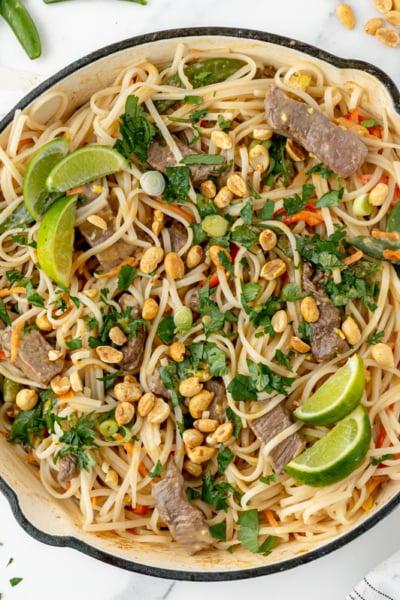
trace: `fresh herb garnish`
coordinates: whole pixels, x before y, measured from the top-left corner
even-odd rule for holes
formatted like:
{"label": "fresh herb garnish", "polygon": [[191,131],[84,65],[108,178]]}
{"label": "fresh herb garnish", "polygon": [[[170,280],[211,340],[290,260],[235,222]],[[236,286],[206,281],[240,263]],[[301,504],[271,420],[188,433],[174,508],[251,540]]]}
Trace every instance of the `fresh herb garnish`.
{"label": "fresh herb garnish", "polygon": [[299,287],[294,281],[290,283],[286,284],[282,287],[280,298],[283,302],[294,302],[303,299],[307,294],[301,293]]}
{"label": "fresh herb garnish", "polygon": [[293,371],[293,368],[291,364],[290,360],[294,354],[294,352],[290,350],[288,354],[284,354],[280,349],[276,349],[274,357],[274,359],[277,363],[291,371]]}
{"label": "fresh herb garnish", "polygon": [[220,540],[224,542],[226,541],[226,523],[219,523],[209,527],[210,533],[214,538]]}
{"label": "fresh herb garnish", "polygon": [[33,283],[30,279],[27,283],[26,288],[26,297],[29,303],[33,306],[44,308],[44,301],[41,295],[34,291]]}
{"label": "fresh herb garnish", "polygon": [[236,439],[238,437],[242,424],[242,422],[241,417],[234,412],[231,408],[232,407],[227,407],[226,410],[226,416],[228,420],[233,422],[234,426],[233,431],[233,435]]}
{"label": "fresh herb garnish", "polygon": [[119,273],[117,286],[119,290],[123,290],[124,291],[128,290],[132,282],[136,275],[137,271],[135,267],[128,265],[123,265],[120,269]]}
{"label": "fresh herb garnish", "polygon": [[338,207],[341,199],[342,199],[344,192],[344,188],[340,188],[339,190],[331,190],[321,196],[321,197],[316,204],[316,208],[334,207]]}
{"label": "fresh herb garnish", "polygon": [[247,358],[247,363],[249,371],[249,375],[239,374],[234,377],[228,385],[227,389],[231,394],[234,400],[239,401],[257,400],[258,393],[265,392],[270,394],[275,391],[283,395],[288,395],[288,388],[292,385],[294,378],[282,376],[275,373],[266,365],[262,363],[257,363]]}
{"label": "fresh herb garnish", "polygon": [[217,455],[218,473],[223,474],[228,466],[233,460],[235,455],[230,449],[229,447],[225,448],[223,443],[220,447]]}
{"label": "fresh herb garnish", "polygon": [[0,298],[0,317],[6,325],[11,326],[11,320],[8,314],[8,312],[5,304],[3,300],[3,299]]}
{"label": "fresh herb garnish", "polygon": [[134,95],[129,95],[126,100],[125,109],[125,113],[121,115],[120,120],[119,128],[122,138],[116,141],[114,145],[115,149],[128,159],[131,157],[132,153],[136,154],[142,163],[146,162],[149,148],[157,131],[155,126],[149,121],[143,108],[138,103],[138,97]]}
{"label": "fresh herb garnish", "polygon": [[82,341],[79,337],[66,342],[66,345],[72,350],[76,350],[81,348],[82,346]]}
{"label": "fresh herb garnish", "polygon": [[264,204],[260,211],[258,212],[257,217],[258,219],[263,220],[270,220],[273,218],[275,209],[275,204],[273,200],[267,199]]}
{"label": "fresh herb garnish", "polygon": [[247,304],[255,300],[259,294],[261,290],[261,285],[255,282],[241,282],[242,293],[241,294],[241,302]]}
{"label": "fresh herb garnish", "polygon": [[150,472],[148,474],[149,477],[153,478],[158,476],[161,475],[163,468],[162,464],[160,460],[157,460],[157,462],[153,470]]}
{"label": "fresh herb garnish", "polygon": [[9,580],[11,586],[14,587],[19,584],[19,583],[23,581],[23,578],[19,577],[14,577]]}
{"label": "fresh herb garnish", "polygon": [[279,479],[278,474],[274,471],[269,475],[260,477],[260,482],[264,483],[267,485],[269,485],[278,481]]}
{"label": "fresh herb garnish", "polygon": [[385,333],[384,331],[376,331],[367,339],[367,343],[371,345],[372,345],[376,344],[380,342]]}
{"label": "fresh herb garnish", "polygon": [[253,553],[260,553],[265,556],[270,554],[272,547],[276,542],[276,538],[272,536],[268,536],[260,546],[259,543],[259,517],[257,509],[251,509],[246,511],[242,511],[239,515],[237,523],[239,527],[237,534],[237,537],[241,544]]}
{"label": "fresh herb garnish", "polygon": [[240,216],[247,225],[251,225],[252,224],[253,214],[253,201],[251,197],[240,211]]}
{"label": "fresh herb garnish", "polygon": [[184,97],[184,103],[198,105],[202,103],[203,102],[203,98],[201,96],[195,95],[188,95]]}
{"label": "fresh herb garnish", "polygon": [[285,198],[283,201],[283,205],[288,215],[294,214],[304,209],[307,203],[315,192],[315,187],[311,184],[304,184],[302,187],[302,195],[300,196],[296,193],[291,197]]}
{"label": "fresh herb garnish", "polygon": [[219,309],[216,303],[211,300],[210,296],[212,292],[210,289],[209,279],[206,284],[199,290],[200,312],[206,337],[207,337],[212,333],[216,331],[222,331],[225,321],[232,322],[236,322],[236,318],[230,310],[223,312]]}
{"label": "fresh herb garnish", "polygon": [[217,117],[218,124],[221,130],[226,130],[230,128],[232,124],[232,119],[226,119],[222,116],[224,115],[219,114]]}
{"label": "fresh herb garnish", "polygon": [[107,391],[114,386],[115,380],[124,373],[121,369],[111,373],[109,373],[104,376],[95,379],[98,381],[100,381],[104,382],[104,387],[105,391]]}
{"label": "fresh herb garnish", "polygon": [[175,324],[173,315],[168,315],[162,318],[157,329],[157,334],[165,344],[171,344],[175,336]]}
{"label": "fresh herb garnish", "polygon": [[164,198],[166,202],[171,203],[177,202],[179,204],[185,203],[187,199],[190,189],[190,168],[184,165],[184,166],[167,167],[166,170],[167,181],[164,193]]}
{"label": "fresh herb garnish", "polygon": [[26,246],[34,248],[38,247],[37,246],[37,244],[35,240],[34,240],[30,242],[27,241],[28,237],[28,233],[23,233],[21,234],[16,234],[12,236],[11,237],[12,241],[22,246]]}
{"label": "fresh herb garnish", "polygon": [[208,165],[220,165],[225,162],[225,158],[223,155],[205,154],[188,154],[180,160],[181,164],[188,165],[197,165],[201,164]]}
{"label": "fresh herb garnish", "polygon": [[242,495],[231,485],[223,480],[219,482],[214,480],[211,474],[207,474],[203,476],[203,483],[201,493],[201,499],[205,502],[216,508],[216,510],[228,510],[228,504],[226,501],[230,491],[239,501]]}
{"label": "fresh herb garnish", "polygon": [[322,163],[318,163],[308,170],[305,174],[309,176],[313,174],[319,174],[322,178],[326,179],[329,179],[334,173],[332,170]]}
{"label": "fresh herb garnish", "polygon": [[386,461],[394,458],[394,454],[392,453],[388,453],[376,458],[374,458],[371,462],[372,466],[376,466]]}
{"label": "fresh herb garnish", "polygon": [[270,160],[269,167],[264,178],[263,183],[268,186],[273,186],[280,177],[285,188],[288,185],[291,177],[290,171],[288,167],[285,148],[286,144],[286,137],[274,135],[269,141],[270,143],[269,148]]}
{"label": "fresh herb garnish", "polygon": [[242,245],[248,249],[251,249],[258,240],[258,234],[254,231],[247,225],[239,225],[232,230],[232,241],[241,245]]}

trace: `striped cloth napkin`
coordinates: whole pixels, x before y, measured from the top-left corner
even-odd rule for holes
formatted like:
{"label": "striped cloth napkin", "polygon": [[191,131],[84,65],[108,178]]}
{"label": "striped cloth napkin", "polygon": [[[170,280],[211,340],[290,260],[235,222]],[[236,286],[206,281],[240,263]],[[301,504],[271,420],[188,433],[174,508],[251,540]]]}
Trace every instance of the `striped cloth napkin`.
{"label": "striped cloth napkin", "polygon": [[381,563],[366,575],[346,598],[346,600],[400,600],[400,552],[397,552]]}

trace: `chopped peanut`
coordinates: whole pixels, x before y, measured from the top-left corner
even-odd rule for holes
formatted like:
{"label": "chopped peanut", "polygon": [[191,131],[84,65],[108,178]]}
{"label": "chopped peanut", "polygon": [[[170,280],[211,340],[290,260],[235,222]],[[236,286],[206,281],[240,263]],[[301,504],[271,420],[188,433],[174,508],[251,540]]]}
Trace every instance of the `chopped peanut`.
{"label": "chopped peanut", "polygon": [[185,273],[185,265],[181,257],[177,253],[173,252],[169,252],[165,257],[164,264],[165,271],[168,276],[175,280],[183,278]]}
{"label": "chopped peanut", "polygon": [[158,313],[159,307],[158,303],[153,297],[146,299],[143,305],[142,312],[142,318],[146,320],[151,320],[155,319]]}
{"label": "chopped peanut", "polygon": [[213,181],[211,180],[207,180],[201,183],[200,189],[205,198],[212,199],[216,196],[216,187]]}
{"label": "chopped peanut", "polygon": [[381,366],[390,368],[394,367],[394,361],[393,352],[389,345],[382,343],[377,343],[372,346],[371,351],[371,355],[374,360]]}
{"label": "chopped peanut", "polygon": [[211,133],[211,140],[215,147],[220,149],[224,149],[224,150],[232,148],[233,144],[231,137],[226,133],[222,131],[216,130]]}
{"label": "chopped peanut", "polygon": [[285,273],[287,269],[286,264],[282,259],[273,259],[273,260],[266,262],[263,266],[261,270],[260,276],[268,281],[272,281],[272,280],[276,279]]}
{"label": "chopped peanut", "polygon": [[172,359],[176,362],[181,362],[184,360],[185,352],[185,345],[181,342],[177,341],[179,342],[174,342],[169,348],[169,353]]}
{"label": "chopped peanut", "polygon": [[309,323],[317,322],[320,316],[320,312],[315,299],[311,296],[306,296],[308,297],[303,298],[301,302],[301,313],[305,321]]}
{"label": "chopped peanut", "polygon": [[120,346],[124,345],[128,340],[127,336],[125,334],[121,329],[120,327],[116,326],[115,326],[110,329],[109,334],[110,340],[117,345]]}
{"label": "chopped peanut", "polygon": [[149,274],[156,270],[157,267],[162,260],[164,256],[164,250],[160,247],[156,246],[152,246],[146,250],[143,255],[140,262],[140,269],[144,274]]}
{"label": "chopped peanut", "polygon": [[111,346],[98,346],[95,350],[100,360],[106,363],[111,364],[118,363],[122,361],[124,356],[122,352],[116,349]]}
{"label": "chopped peanut", "polygon": [[237,174],[232,174],[234,175],[229,176],[227,180],[227,186],[231,193],[238,197],[244,197],[247,193],[247,186],[245,182],[241,176]]}
{"label": "chopped peanut", "polygon": [[355,320],[350,316],[343,322],[342,326],[342,330],[347,340],[350,345],[354,345],[358,344],[361,339],[361,332],[359,327]]}
{"label": "chopped peanut", "polygon": [[53,391],[57,396],[61,396],[69,392],[71,388],[70,379],[66,376],[57,375],[50,381],[50,386]]}
{"label": "chopped peanut", "polygon": [[34,390],[27,388],[18,391],[15,402],[18,407],[19,408],[24,411],[29,411],[35,407],[39,399],[38,393]]}

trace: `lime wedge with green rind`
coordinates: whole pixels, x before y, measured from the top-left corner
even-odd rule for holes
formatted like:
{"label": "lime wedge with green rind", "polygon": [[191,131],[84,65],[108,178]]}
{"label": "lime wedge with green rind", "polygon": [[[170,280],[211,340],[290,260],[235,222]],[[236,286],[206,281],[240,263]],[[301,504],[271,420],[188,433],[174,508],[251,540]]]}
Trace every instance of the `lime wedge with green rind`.
{"label": "lime wedge with green rind", "polygon": [[360,401],[365,387],[365,370],[363,360],[359,355],[354,355],[320,386],[315,393],[308,398],[300,407],[292,413],[297,418],[308,423],[318,425],[329,425],[335,423],[343,418],[356,408]]}
{"label": "lime wedge with green rind", "polygon": [[60,198],[53,203],[44,215],[39,227],[37,238],[37,253],[39,265],[43,271],[59,285],[63,287],[69,287],[71,276],[76,214],[76,204],[78,195],[72,195]]}
{"label": "lime wedge with green rind", "polygon": [[123,170],[128,168],[128,164],[125,158],[117,151],[109,146],[95,145],[88,145],[79,148],[68,154],[56,164],[49,174],[46,181],[46,186],[49,192],[64,192],[85,184],[100,178]]}
{"label": "lime wedge with green rind", "polygon": [[353,412],[338,423],[324,436],[286,465],[285,469],[288,474],[301,483],[316,487],[330,485],[347,477],[358,467],[366,455],[371,441],[371,428],[368,413],[361,404]]}
{"label": "lime wedge with green rind", "polygon": [[31,216],[37,221],[45,211],[47,207],[49,198],[49,193],[46,187],[46,181],[49,174],[53,168],[66,154],[68,150],[68,141],[66,137],[61,137],[50,141],[40,147],[38,151],[34,154],[29,162],[24,174],[23,183],[23,196],[25,205]]}

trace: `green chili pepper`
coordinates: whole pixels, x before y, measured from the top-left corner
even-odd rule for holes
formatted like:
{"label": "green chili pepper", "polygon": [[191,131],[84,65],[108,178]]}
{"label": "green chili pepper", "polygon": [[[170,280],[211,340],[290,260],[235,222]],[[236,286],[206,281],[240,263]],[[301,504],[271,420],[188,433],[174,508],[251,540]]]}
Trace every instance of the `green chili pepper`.
{"label": "green chili pepper", "polygon": [[394,206],[394,207],[389,214],[387,220],[386,227],[386,231],[391,232],[395,232],[400,234],[400,203],[399,203]]}
{"label": "green chili pepper", "polygon": [[38,58],[41,54],[41,45],[39,35],[36,27],[28,11],[19,0],[0,0],[0,14],[6,21],[11,28],[29,57],[32,59]]}
{"label": "green chili pepper", "polygon": [[[194,88],[198,88],[204,86],[217,83],[224,81],[244,66],[243,62],[235,59],[220,57],[222,58],[215,58],[200,60],[191,64],[184,68],[184,73]],[[182,87],[182,82],[177,72],[163,81],[163,85]],[[161,114],[175,104],[177,100],[164,100],[156,102],[157,108]]]}
{"label": "green chili pepper", "polygon": [[24,227],[33,222],[32,217],[26,208],[24,203],[21,203],[0,225],[0,234],[10,229],[18,227]]}
{"label": "green chili pepper", "polygon": [[[361,250],[367,255],[379,260],[387,260],[384,256],[384,250],[400,251],[400,240],[377,238],[362,236],[358,236],[349,240],[349,243],[355,247]],[[395,264],[400,264],[400,261],[394,261],[392,260],[388,262]]]}
{"label": "green chili pepper", "polygon": [[6,377],[4,377],[2,390],[3,394],[3,399],[4,403],[11,403],[15,402],[17,394],[23,387],[22,385]]}

